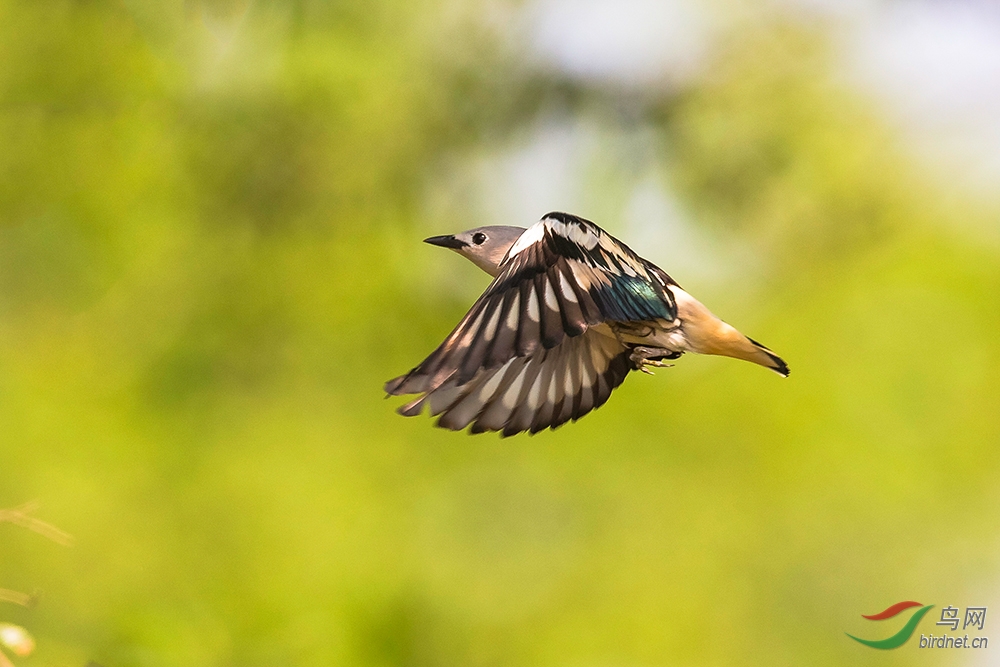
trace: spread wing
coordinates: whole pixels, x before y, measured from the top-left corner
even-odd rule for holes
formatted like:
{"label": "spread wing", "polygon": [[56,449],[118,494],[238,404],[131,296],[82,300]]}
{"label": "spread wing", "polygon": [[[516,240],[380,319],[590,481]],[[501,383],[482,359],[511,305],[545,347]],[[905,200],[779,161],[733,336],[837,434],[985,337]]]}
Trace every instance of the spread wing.
{"label": "spread wing", "polygon": [[513,357],[498,368],[480,370],[470,381],[460,385],[456,374],[437,387],[401,408],[400,413],[406,416],[418,415],[428,405],[431,415],[441,415],[437,425],[454,430],[462,430],[471,424],[470,432],[501,431],[506,437],[523,431],[536,432],[561,425],[570,419],[576,419],[605,403],[613,390],[621,384],[632,367],[628,352],[606,325],[598,325],[551,348],[541,348],[529,356]]}
{"label": "spread wing", "polygon": [[508,435],[524,430],[536,431],[579,417],[603,403],[631,369],[628,352],[605,323],[676,319],[676,304],[666,286],[674,281],[588,220],[553,212],[525,231],[509,251],[498,276],[439,347],[411,372],[387,383],[386,392],[393,395],[424,394],[400,410],[402,414],[414,415],[429,403],[432,414],[443,414],[438,425],[459,430],[473,423],[473,430],[502,430]]}

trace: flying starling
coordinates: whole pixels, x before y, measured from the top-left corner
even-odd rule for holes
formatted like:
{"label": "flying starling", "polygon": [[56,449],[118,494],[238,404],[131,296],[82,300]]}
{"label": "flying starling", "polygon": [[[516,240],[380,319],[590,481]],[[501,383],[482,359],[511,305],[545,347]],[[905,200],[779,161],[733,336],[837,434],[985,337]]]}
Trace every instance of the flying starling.
{"label": "flying starling", "polygon": [[505,437],[525,431],[533,433],[577,419],[603,404],[631,371],[657,367],[688,352],[728,356],[762,365],[785,377],[790,373],[787,364],[770,350],[720,320],[665,273],[592,222],[569,214],[552,212],[530,227],[486,226],[453,235],[427,238],[426,243],[453,249],[495,278],[447,338],[418,367],[384,385],[388,395],[419,394],[415,399],[398,409],[401,415],[416,416],[428,405],[431,415],[440,415],[436,425],[456,431],[470,427],[470,432],[500,431]]}

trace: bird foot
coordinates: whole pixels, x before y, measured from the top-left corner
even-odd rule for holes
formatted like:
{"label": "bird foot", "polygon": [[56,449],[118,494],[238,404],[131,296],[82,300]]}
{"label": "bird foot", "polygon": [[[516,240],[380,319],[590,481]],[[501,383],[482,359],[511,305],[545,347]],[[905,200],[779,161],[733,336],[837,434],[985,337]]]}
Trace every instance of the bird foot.
{"label": "bird foot", "polygon": [[662,359],[678,359],[683,353],[662,348],[657,348],[642,346],[637,346],[632,349],[630,356],[630,360],[634,369],[639,370],[646,374],[653,375],[652,367],[672,367],[674,364],[667,364],[663,363]]}

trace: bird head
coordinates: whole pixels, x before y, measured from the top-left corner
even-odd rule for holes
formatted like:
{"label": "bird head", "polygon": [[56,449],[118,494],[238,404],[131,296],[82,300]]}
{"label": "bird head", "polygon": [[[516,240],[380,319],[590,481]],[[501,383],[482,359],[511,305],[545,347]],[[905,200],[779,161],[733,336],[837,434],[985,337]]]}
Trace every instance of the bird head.
{"label": "bird head", "polygon": [[489,274],[495,277],[499,272],[499,266],[510,248],[526,229],[512,226],[484,226],[451,235],[436,236],[425,239],[424,242],[434,245],[451,249],[465,257]]}

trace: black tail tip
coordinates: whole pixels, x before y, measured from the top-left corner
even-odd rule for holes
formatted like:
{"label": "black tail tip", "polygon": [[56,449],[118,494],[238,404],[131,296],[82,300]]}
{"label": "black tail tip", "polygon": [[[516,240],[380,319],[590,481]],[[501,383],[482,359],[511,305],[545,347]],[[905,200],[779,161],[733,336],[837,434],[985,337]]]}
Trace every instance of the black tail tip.
{"label": "black tail tip", "polygon": [[769,357],[773,364],[769,367],[783,377],[788,377],[790,374],[790,370],[786,362],[781,358],[775,354],[765,346],[756,341],[751,338],[748,338],[752,344],[758,347]]}

